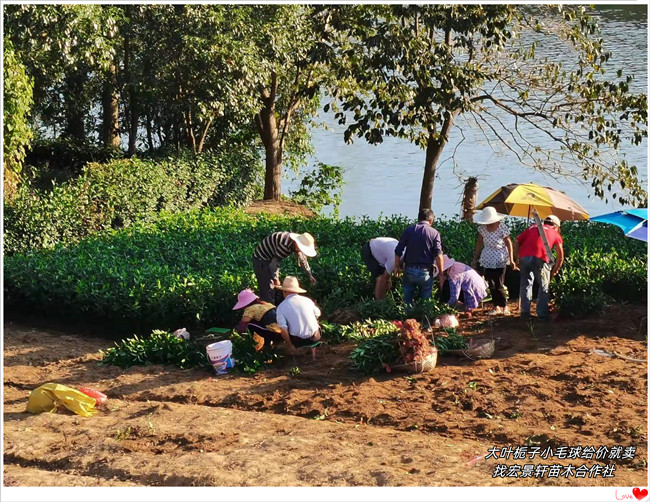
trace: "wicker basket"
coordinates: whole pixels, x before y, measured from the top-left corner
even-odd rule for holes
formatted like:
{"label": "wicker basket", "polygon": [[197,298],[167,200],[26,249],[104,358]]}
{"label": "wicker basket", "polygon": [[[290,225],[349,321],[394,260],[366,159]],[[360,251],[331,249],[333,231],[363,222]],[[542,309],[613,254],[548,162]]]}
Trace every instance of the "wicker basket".
{"label": "wicker basket", "polygon": [[452,354],[465,356],[473,360],[487,358],[491,357],[495,352],[497,339],[484,338],[482,339],[472,339],[470,342],[471,346],[467,349],[460,349],[450,350],[449,353]]}
{"label": "wicker basket", "polygon": [[402,371],[414,373],[419,373],[428,372],[434,369],[437,363],[438,351],[434,347],[434,351],[428,356],[422,360],[409,363],[400,364],[391,366],[392,369],[398,371]]}

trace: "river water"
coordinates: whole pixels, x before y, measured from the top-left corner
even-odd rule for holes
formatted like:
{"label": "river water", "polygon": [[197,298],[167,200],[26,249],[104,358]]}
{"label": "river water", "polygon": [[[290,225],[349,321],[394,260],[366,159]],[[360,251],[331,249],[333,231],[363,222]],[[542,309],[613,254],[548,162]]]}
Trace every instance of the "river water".
{"label": "river water", "polygon": [[[343,140],[344,126],[338,125],[331,114],[322,113],[315,121],[327,123],[327,129],[318,126],[312,130],[315,153],[312,160],[344,167],[344,184],[340,216],[371,216],[401,214],[416,218],[425,157],[424,151],[406,140],[386,137],[380,145],[369,145],[362,139],[356,139],[352,145],[346,145]],[[563,179],[557,180],[522,165],[505,147],[494,148],[495,143],[489,144],[477,129],[460,120],[454,129],[442,157],[434,187],[433,210],[437,216],[453,217],[459,213],[463,186],[462,179],[470,175],[479,177],[479,202],[501,186],[510,183],[530,182],[561,189],[578,202],[593,216],[622,208],[616,203],[595,198],[589,183]],[[634,75],[632,89],[636,92],[647,92],[647,6],[598,6],[597,14],[607,50],[613,53],[608,65],[613,71],[621,67],[625,73]],[[623,146],[622,152],[629,163],[637,166],[647,186],[647,141],[640,146]],[[289,179],[284,184],[285,193],[297,185],[297,181]]]}

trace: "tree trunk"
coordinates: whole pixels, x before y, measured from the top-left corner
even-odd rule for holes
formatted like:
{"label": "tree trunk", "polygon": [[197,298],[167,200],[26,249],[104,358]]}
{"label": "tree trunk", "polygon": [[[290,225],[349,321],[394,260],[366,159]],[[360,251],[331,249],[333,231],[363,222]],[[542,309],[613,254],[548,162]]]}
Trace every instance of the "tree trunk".
{"label": "tree trunk", "polygon": [[85,70],[81,69],[78,71],[66,76],[66,87],[67,91],[64,104],[65,114],[65,125],[64,134],[77,140],[81,141],[85,141],[85,106],[83,92],[87,76]]}
{"label": "tree trunk", "polygon": [[281,194],[282,153],[280,149],[272,146],[271,148],[266,148],[266,166],[265,177],[264,200],[272,200],[279,201]]}
{"label": "tree trunk", "polygon": [[153,135],[151,115],[148,108],[147,107],[146,118],[146,126],[148,146],[149,151],[153,151],[154,147],[153,139]]}
{"label": "tree trunk", "polygon": [[[130,33],[126,33],[124,41],[124,71],[127,75],[128,85],[129,114],[128,157],[132,156],[136,153],[137,147],[137,137],[140,108],[136,89],[137,85],[135,77],[135,73],[132,64],[132,54],[130,37]],[[127,12],[131,11],[132,6],[127,6]]]}
{"label": "tree trunk", "polygon": [[472,176],[467,179],[464,190],[461,208],[462,212],[462,219],[468,221],[472,222],[475,210],[478,188],[478,179]]}
{"label": "tree trunk", "polygon": [[109,66],[103,92],[103,142],[105,146],[120,147],[121,141],[119,123],[119,104],[117,90],[117,72],[114,60]]}
{"label": "tree trunk", "polygon": [[456,112],[452,112],[444,122],[438,137],[430,130],[427,142],[426,156],[423,179],[421,190],[419,209],[428,208],[432,207],[433,190],[436,172],[438,163],[443,150],[448,141],[450,129],[453,125],[454,119]]}
{"label": "tree trunk", "polygon": [[263,143],[265,148],[266,159],[264,195],[264,200],[280,200],[281,192],[282,156],[282,149],[280,143],[280,136],[275,114],[274,91],[264,101],[264,108],[254,117]]}

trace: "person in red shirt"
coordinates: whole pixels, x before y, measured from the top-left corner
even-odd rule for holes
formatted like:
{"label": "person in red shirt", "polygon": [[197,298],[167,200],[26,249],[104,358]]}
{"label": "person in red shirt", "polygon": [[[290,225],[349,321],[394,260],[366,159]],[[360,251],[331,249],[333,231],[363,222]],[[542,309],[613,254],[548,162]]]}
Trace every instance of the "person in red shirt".
{"label": "person in red shirt", "polygon": [[560,220],[555,215],[550,215],[543,221],[543,228],[549,247],[555,250],[556,259],[552,267],[537,226],[533,225],[520,234],[516,240],[515,246],[521,273],[520,283],[521,317],[530,317],[530,306],[534,281],[538,280],[539,286],[536,311],[539,319],[547,319],[549,315],[548,305],[550,280],[557,274],[564,261],[563,240],[559,232]]}

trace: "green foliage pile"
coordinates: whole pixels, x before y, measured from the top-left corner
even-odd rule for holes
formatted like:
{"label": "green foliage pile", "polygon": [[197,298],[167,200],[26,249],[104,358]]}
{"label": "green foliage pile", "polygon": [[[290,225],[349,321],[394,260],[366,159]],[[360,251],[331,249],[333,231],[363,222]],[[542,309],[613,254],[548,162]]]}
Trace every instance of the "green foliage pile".
{"label": "green foliage pile", "polygon": [[354,368],[364,373],[372,373],[380,369],[383,364],[391,365],[399,363],[402,357],[399,347],[398,338],[399,328],[396,332],[388,333],[376,336],[365,341],[352,350],[349,357],[351,359]]}
{"label": "green foliage pile", "polygon": [[185,369],[198,367],[203,368],[211,367],[205,352],[191,341],[162,330],[154,330],[149,337],[139,337],[135,335],[120,342],[103,352],[102,364],[114,365],[124,368],[140,365],[161,364],[170,364]]}
{"label": "green foliage pile", "polygon": [[[163,213],[151,223],[136,223],[127,228],[88,238],[73,246],[12,255],[5,258],[4,278],[5,308],[38,314],[90,321],[99,321],[117,328],[141,330],[193,325],[232,326],[239,320],[239,314],[232,311],[238,291],[247,287],[257,289],[251,259],[254,248],[266,235],[278,230],[308,231],[315,236],[319,253],[310,263],[318,282],[313,286],[307,284],[309,295],[321,306],[325,317],[338,309],[350,309],[372,295],[372,281],[360,257],[361,246],[368,239],[378,236],[398,237],[409,222],[404,218],[350,219],[335,220],[324,218],[306,219],[267,215],[247,215],[230,207],[176,214]],[[647,292],[645,244],[624,237],[619,229],[609,226],[589,224],[563,225],[567,263],[551,288],[561,300],[577,290],[593,297],[594,287],[615,300],[645,302]],[[441,230],[445,251],[455,258],[465,262],[475,246],[470,224],[442,220],[435,225]],[[363,318],[403,319],[393,300],[386,300],[372,313],[373,302],[362,302]],[[293,258],[282,262],[282,275],[297,275],[304,285],[306,278]],[[431,320],[449,309],[434,302],[423,302],[422,308]],[[417,307],[410,316],[422,322],[423,316]],[[394,281],[394,293],[399,294],[399,281]]]}
{"label": "green foliage pile", "polygon": [[[352,350],[349,356],[355,369],[367,374],[380,370],[383,364],[392,365],[404,362],[402,353],[400,349],[400,339],[401,323],[396,323],[379,320],[353,323],[345,326],[324,324],[323,329],[325,336],[329,336],[329,340],[354,340],[359,342],[356,348]],[[465,349],[469,347],[467,339],[460,335],[454,330],[447,330],[447,337],[435,336],[435,342],[431,341],[429,343],[437,348],[442,356],[453,349]]]}
{"label": "green foliage pile", "polygon": [[469,344],[466,338],[456,332],[455,329],[444,330],[448,333],[446,337],[438,336],[435,337],[435,347],[439,350],[441,355],[445,354],[452,350],[466,349],[469,348]]}
{"label": "green foliage pile", "polygon": [[236,153],[208,154],[196,156],[187,152],[179,152],[176,156],[158,160],[118,159],[104,164],[90,163],[83,168],[80,176],[61,185],[56,185],[50,190],[39,190],[26,185],[21,186],[16,197],[5,205],[5,218],[4,249],[7,254],[38,249],[50,249],[58,245],[69,245],[95,233],[129,226],[138,221],[145,222],[154,220],[161,211],[178,212],[206,206],[239,205],[250,202],[257,193],[261,166],[255,151],[240,151]]}
{"label": "green foliage pile", "polygon": [[235,361],[235,369],[248,374],[253,374],[273,363],[279,356],[275,349],[270,347],[266,343],[260,352],[255,350],[256,343],[249,333],[241,335],[234,331],[230,336],[232,343],[232,356]]}

